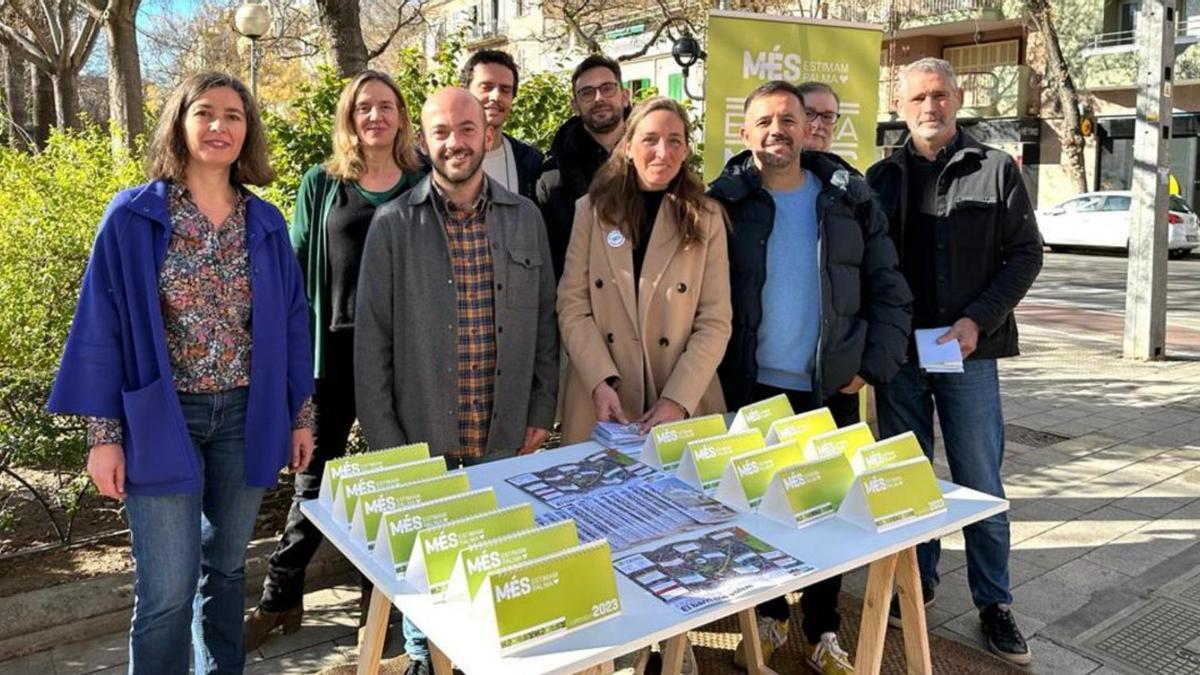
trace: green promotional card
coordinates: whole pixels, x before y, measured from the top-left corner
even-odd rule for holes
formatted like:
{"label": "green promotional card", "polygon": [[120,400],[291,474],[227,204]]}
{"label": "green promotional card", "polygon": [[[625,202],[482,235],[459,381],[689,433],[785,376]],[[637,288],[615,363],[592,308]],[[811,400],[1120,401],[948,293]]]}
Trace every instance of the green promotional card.
{"label": "green promotional card", "polygon": [[779,469],[803,461],[802,449],[793,441],[774,445],[734,457],[729,461],[717,490],[716,498],[730,507],[742,511],[750,511],[758,506],[765,494],[772,478]]}
{"label": "green promotional card", "polygon": [[860,474],[876,469],[908,461],[920,457],[924,457],[924,453],[915,435],[910,431],[860,448],[849,458],[856,474]]}
{"label": "green promotional card", "polygon": [[732,457],[765,447],[763,436],[758,429],[750,429],[693,441],[687,443],[677,475],[680,479],[697,488],[708,491],[716,488],[728,462]]}
{"label": "green promotional card", "polygon": [[333,508],[333,515],[336,521],[349,523],[355,512],[360,495],[383,491],[416,481],[447,474],[447,466],[444,457],[434,457],[379,469],[345,478],[340,482],[336,492]]}
{"label": "green promotional card", "polygon": [[493,572],[487,578],[475,599],[479,612],[493,628],[503,654],[620,614],[621,606],[609,546],[607,540],[599,540]]}
{"label": "green promotional card", "polygon": [[774,422],[791,416],[795,413],[785,393],[745,406],[739,409],[730,427],[731,432],[755,429],[765,436]]}
{"label": "green promotional card", "polygon": [[448,522],[442,525],[423,529],[418,532],[414,549],[405,577],[414,587],[426,592],[439,593],[443,591],[451,575],[460,550],[471,545],[535,526],[532,505],[526,502],[521,504],[491,511]]}
{"label": "green promotional card", "polygon": [[901,463],[883,467],[857,476],[853,483],[840,512],[844,517],[870,530],[883,532],[923,518],[945,512],[946,504],[931,466],[924,456]]}
{"label": "green promotional card", "polygon": [[773,478],[758,512],[784,523],[804,526],[835,514],[846,496],[856,475],[844,455],[836,454],[827,458],[781,468]]}
{"label": "green promotional card", "polygon": [[351,535],[371,547],[377,538],[378,528],[383,514],[424,502],[467,492],[470,488],[469,479],[465,471],[459,470],[431,478],[402,484],[394,487],[362,495],[358,501],[351,525]]}
{"label": "green promotional card", "polygon": [[804,454],[806,461],[826,458],[835,454],[842,454],[850,460],[858,449],[875,442],[872,432],[866,423],[859,423],[812,437],[804,449]]}
{"label": "green promotional card", "polygon": [[766,436],[766,444],[771,445],[787,441],[796,441],[802,448],[806,446],[809,440],[815,436],[836,430],[837,426],[828,408],[820,408],[808,412],[777,420],[772,425]]}
{"label": "green promotional card", "polygon": [[389,568],[401,573],[406,570],[418,532],[423,529],[438,526],[454,520],[496,509],[496,497],[491,487],[417,504],[384,514],[381,521],[374,549],[375,558]]}
{"label": "green promotional card", "polygon": [[338,486],[343,478],[392,466],[429,458],[430,454],[428,443],[415,443],[366,453],[351,455],[328,461],[324,468],[319,498],[325,505],[331,505],[336,495]]}
{"label": "green promotional card", "polygon": [[657,426],[652,429],[647,436],[641,457],[641,462],[666,471],[674,471],[680,463],[685,447],[691,441],[720,435],[728,432],[723,417],[720,413]]}
{"label": "green promotional card", "polygon": [[531,528],[469,546],[460,550],[446,592],[447,599],[471,600],[491,572],[579,545],[576,525],[573,520],[564,520],[549,525]]}

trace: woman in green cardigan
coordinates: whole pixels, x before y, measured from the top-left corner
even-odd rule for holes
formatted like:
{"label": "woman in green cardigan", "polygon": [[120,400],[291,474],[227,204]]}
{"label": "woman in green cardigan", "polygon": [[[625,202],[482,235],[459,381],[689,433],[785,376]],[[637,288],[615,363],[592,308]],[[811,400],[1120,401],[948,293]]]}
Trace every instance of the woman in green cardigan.
{"label": "woman in green cardigan", "polygon": [[302,180],[290,229],[291,240],[302,267],[311,310],[316,388],[314,399],[316,428],[314,454],[308,468],[295,477],[294,500],[280,541],[270,560],[260,604],[245,620],[246,651],[256,649],[277,626],[287,634],[299,629],[302,618],[305,569],[323,539],[321,533],[299,512],[299,501],[317,497],[326,461],[344,456],[355,413],[353,362],[355,292],[363,246],[375,209],[409,189],[419,178],[412,124],[401,92],[389,75],[368,69],[357,75],[342,91],[336,109],[330,161],[310,168]]}

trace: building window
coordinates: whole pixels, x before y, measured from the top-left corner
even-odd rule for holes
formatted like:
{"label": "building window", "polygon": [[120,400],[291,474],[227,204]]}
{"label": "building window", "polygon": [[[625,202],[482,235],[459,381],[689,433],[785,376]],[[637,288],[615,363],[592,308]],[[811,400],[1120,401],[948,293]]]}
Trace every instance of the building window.
{"label": "building window", "polygon": [[682,73],[669,74],[668,83],[668,96],[677,101],[684,101],[686,97],[684,86],[684,79]]}
{"label": "building window", "polygon": [[528,0],[513,0],[513,16],[518,17],[525,16],[528,12]]}
{"label": "building window", "polygon": [[943,58],[953,66],[956,72],[982,72],[989,71],[998,66],[1013,65],[1020,65],[1020,39],[1009,40],[943,48]]}
{"label": "building window", "polygon": [[640,93],[650,87],[650,81],[647,77],[642,79],[628,80],[624,82],[624,86],[630,93],[631,99],[636,99]]}

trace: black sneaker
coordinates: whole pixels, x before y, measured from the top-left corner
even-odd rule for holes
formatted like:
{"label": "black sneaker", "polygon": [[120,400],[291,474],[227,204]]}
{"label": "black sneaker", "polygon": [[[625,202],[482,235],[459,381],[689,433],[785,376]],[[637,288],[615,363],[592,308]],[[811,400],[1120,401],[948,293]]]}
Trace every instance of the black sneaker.
{"label": "black sneaker", "polygon": [[[902,628],[900,609],[900,605],[898,595],[893,595],[889,609],[888,622],[889,625],[896,628]],[[936,595],[935,588],[923,582],[921,584],[923,600],[923,604],[927,608],[934,602]]]}
{"label": "black sneaker", "polygon": [[1031,652],[1016,624],[1008,605],[994,604],[986,607],[980,612],[983,633],[986,638],[990,651],[1009,662],[1020,665],[1028,665],[1031,661]]}

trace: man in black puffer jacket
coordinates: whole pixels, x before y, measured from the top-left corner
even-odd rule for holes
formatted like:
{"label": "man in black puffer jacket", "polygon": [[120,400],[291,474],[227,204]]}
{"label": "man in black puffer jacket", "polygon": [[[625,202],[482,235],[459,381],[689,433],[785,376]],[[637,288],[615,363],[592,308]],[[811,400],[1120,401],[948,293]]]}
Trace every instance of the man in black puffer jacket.
{"label": "man in black puffer jacket", "polygon": [[[860,174],[833,153],[801,150],[809,131],[808,108],[800,91],[792,84],[779,81],[759,85],[747,98],[742,139],[749,149],[730,159],[721,175],[710,186],[709,194],[725,206],[732,224],[729,246],[734,331],[719,373],[729,409],[784,392],[798,413],[826,405],[841,427],[858,421],[857,393],[863,385],[887,382],[904,363],[911,320],[911,295],[900,270],[885,218]],[[841,622],[836,610],[840,576],[807,587],[802,597],[806,657],[818,672],[852,673],[849,656],[838,646],[836,633]],[[784,598],[759,606],[759,624],[765,657],[786,639],[788,608]],[[734,661],[745,653],[740,646]]]}

